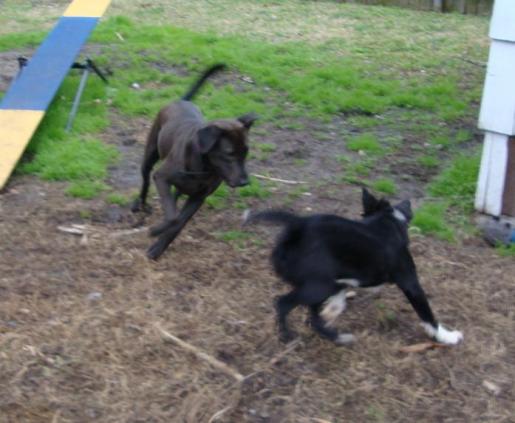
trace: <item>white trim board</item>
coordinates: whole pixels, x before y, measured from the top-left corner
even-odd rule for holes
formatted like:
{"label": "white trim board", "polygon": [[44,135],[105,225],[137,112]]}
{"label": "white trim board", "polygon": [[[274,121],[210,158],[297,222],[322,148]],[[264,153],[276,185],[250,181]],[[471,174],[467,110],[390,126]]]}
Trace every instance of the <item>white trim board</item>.
{"label": "white trim board", "polygon": [[490,27],[490,32],[489,34],[492,39],[515,42],[515,0],[495,0]]}
{"label": "white trim board", "polygon": [[508,144],[509,136],[490,132],[486,132],[485,137],[482,157],[475,202],[475,206],[477,210],[496,216],[500,215],[502,211],[503,198],[507,168],[508,156]]}
{"label": "white trim board", "polygon": [[487,70],[486,74],[478,126],[482,129],[508,135],[515,135],[515,43],[502,41],[493,40],[491,45]]}

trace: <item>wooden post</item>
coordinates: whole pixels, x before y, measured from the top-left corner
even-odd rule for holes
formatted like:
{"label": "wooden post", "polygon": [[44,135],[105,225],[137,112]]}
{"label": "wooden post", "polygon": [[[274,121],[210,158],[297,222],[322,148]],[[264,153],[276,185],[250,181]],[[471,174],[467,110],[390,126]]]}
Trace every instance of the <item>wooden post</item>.
{"label": "wooden post", "polygon": [[444,0],[433,0],[433,10],[436,12],[443,12],[444,10]]}
{"label": "wooden post", "polygon": [[479,121],[479,127],[485,130],[485,139],[476,196],[475,206],[477,210],[496,216],[503,214],[515,217],[515,94],[515,28],[515,0],[496,0],[494,6],[490,29],[491,45]]}
{"label": "wooden post", "polygon": [[504,191],[502,209],[502,214],[510,216],[515,216],[515,137],[510,137],[508,141],[508,147],[507,168]]}

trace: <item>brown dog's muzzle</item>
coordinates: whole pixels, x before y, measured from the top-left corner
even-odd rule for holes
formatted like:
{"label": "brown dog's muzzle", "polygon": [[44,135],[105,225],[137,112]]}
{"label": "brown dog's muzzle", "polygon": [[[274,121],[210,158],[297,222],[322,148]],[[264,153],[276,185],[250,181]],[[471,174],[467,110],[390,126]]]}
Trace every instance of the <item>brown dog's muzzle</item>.
{"label": "brown dog's muzzle", "polygon": [[247,175],[245,175],[247,174],[243,175],[239,178],[235,180],[233,179],[227,181],[228,185],[232,188],[241,187],[245,186],[249,184],[249,179]]}

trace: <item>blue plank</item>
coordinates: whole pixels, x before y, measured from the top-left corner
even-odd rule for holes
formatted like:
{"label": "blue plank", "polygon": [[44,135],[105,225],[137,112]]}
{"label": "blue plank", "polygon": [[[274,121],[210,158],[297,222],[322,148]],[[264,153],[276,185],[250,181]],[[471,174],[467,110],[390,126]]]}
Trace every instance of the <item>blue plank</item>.
{"label": "blue plank", "polygon": [[1,102],[0,109],[42,110],[46,110],[54,97],[63,80],[91,32],[97,24],[98,18],[70,17],[62,17],[35,53],[20,75],[11,85]]}

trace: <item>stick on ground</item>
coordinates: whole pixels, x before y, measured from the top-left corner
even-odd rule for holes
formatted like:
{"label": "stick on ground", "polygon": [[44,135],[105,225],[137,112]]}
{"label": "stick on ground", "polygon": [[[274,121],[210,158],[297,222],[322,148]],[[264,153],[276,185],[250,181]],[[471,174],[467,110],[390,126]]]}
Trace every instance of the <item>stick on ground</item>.
{"label": "stick on ground", "polygon": [[164,339],[170,341],[188,351],[192,353],[198,358],[207,362],[219,370],[220,370],[234,378],[236,381],[240,382],[244,380],[244,376],[234,369],[219,360],[208,354],[200,350],[196,347],[184,341],[163,329],[156,322],[155,326],[156,328]]}

